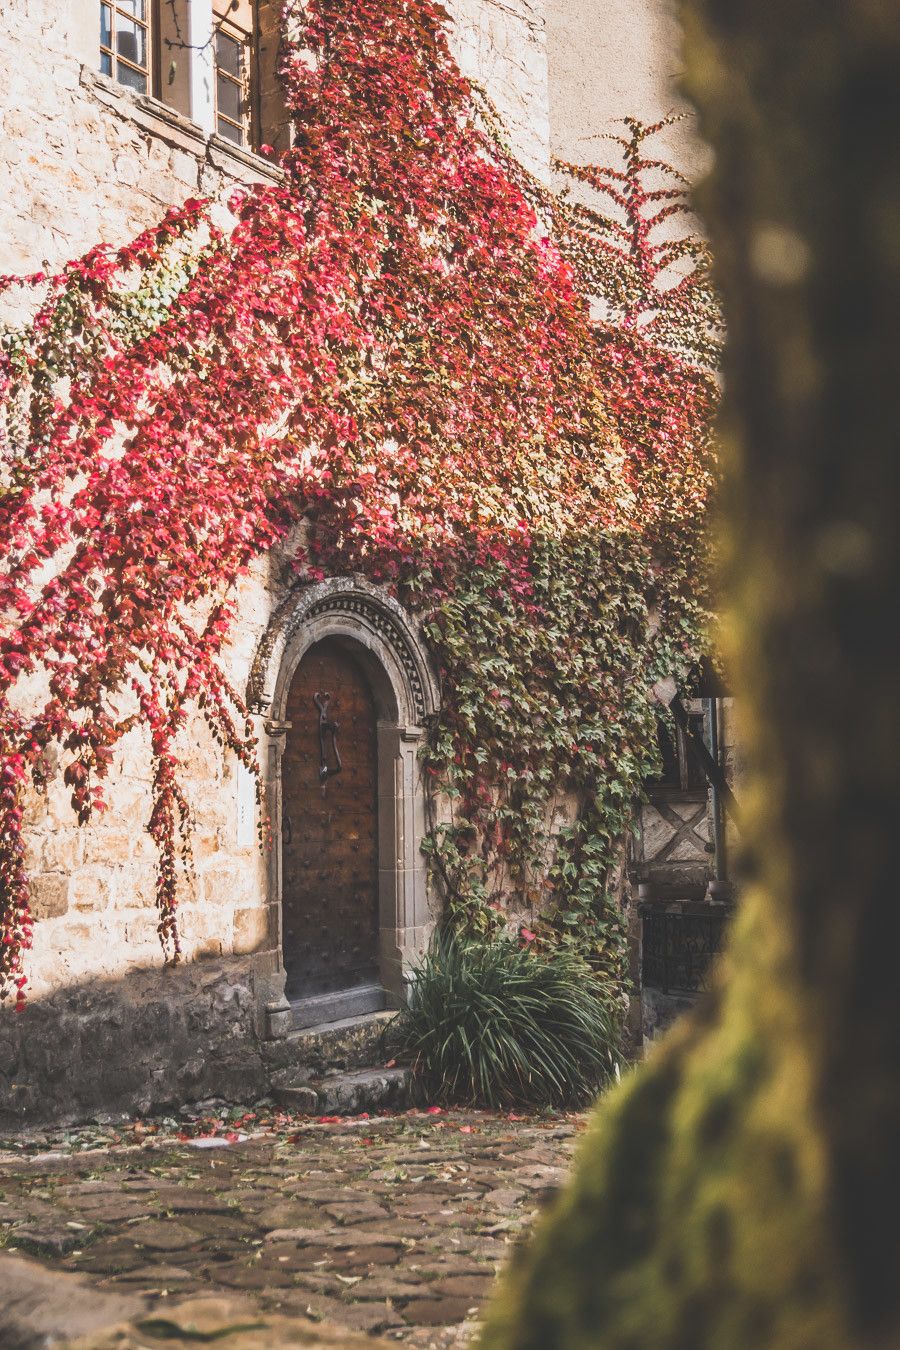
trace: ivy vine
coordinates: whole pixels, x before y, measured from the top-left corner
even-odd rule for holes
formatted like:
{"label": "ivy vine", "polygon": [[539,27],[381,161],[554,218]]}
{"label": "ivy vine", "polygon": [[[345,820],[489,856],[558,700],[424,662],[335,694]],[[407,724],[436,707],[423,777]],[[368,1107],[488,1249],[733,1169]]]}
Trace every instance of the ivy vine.
{"label": "ivy vine", "polygon": [[[647,689],[660,674],[683,673],[699,656],[705,627],[704,528],[711,486],[717,316],[704,246],[684,228],[684,187],[644,146],[662,128],[626,123],[620,169],[568,167],[574,193],[555,196],[522,171],[505,149],[485,101],[457,71],[436,0],[312,0],[285,6],[282,77],[296,127],[281,183],[234,191],[226,206],[191,199],[123,249],[100,246],[55,274],[2,280],[34,292],[32,321],[3,335],[0,369],[0,538],[7,565],[0,584],[0,989],[23,1005],[31,927],[21,826],[26,785],[43,781],[49,746],[58,746],[78,820],[105,809],[104,781],[118,742],[138,722],[150,733],[154,804],[148,827],[158,847],[159,934],[168,957],[178,959],[178,882],[190,856],[190,814],[181,784],[184,725],[198,704],[215,738],[256,772],[253,723],[224,670],[238,581],[253,561],[308,522],[308,542],[293,558],[299,578],[363,571],[419,615],[440,667],[443,699],[422,767],[453,810],[428,836],[432,866],[456,922],[481,933],[497,930],[512,907],[543,914],[533,940],[569,942],[617,977],[623,973],[623,933],[609,877],[636,792],[655,759],[655,719]],[[561,791],[580,803],[577,818],[560,830],[555,804]]]}

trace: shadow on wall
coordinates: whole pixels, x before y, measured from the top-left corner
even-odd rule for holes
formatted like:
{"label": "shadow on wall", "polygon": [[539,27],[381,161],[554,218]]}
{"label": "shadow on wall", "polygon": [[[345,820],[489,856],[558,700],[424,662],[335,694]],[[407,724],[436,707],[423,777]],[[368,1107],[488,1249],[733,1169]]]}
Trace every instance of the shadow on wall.
{"label": "shadow on wall", "polygon": [[30,1002],[22,1013],[0,1008],[0,1129],[90,1118],[103,1113],[149,1113],[214,1096],[242,1102],[264,1094],[267,1083],[264,1049],[257,1026],[258,1003],[251,957],[204,960],[180,966],[137,969],[118,979],[92,979]]}

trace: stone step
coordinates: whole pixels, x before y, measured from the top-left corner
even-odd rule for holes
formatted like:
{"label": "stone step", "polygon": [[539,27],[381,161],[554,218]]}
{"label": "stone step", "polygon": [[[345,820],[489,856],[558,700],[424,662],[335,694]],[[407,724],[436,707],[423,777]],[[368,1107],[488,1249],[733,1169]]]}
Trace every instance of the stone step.
{"label": "stone step", "polygon": [[347,990],[290,1001],[294,1028],[298,1030],[336,1021],[363,1016],[385,1010],[387,999],[386,992],[381,985],[369,984]]}
{"label": "stone step", "polygon": [[384,1108],[399,1109],[410,1103],[411,1075],[407,1068],[372,1068],[343,1072],[332,1072],[317,1078],[305,1079],[299,1076],[294,1082],[286,1082],[273,1089],[274,1100],[282,1106],[311,1115],[352,1115],[364,1112],[376,1113]]}
{"label": "stone step", "polygon": [[297,1030],[274,1042],[269,1042],[265,1049],[272,1080],[276,1084],[301,1077],[320,1077],[332,1070],[350,1070],[380,1067],[394,1055],[390,1045],[390,1029],[396,1015],[394,1011],[383,1011],[362,1016],[347,1018]]}

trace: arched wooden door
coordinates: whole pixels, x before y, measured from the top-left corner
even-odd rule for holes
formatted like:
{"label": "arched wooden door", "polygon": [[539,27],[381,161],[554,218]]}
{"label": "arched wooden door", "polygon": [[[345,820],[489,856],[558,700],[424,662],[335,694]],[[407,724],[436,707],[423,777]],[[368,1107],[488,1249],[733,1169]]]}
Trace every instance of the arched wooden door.
{"label": "arched wooden door", "polygon": [[[313,646],[300,662],[291,685],[285,714],[289,725],[282,765],[283,950],[287,998],[296,1000],[354,989],[378,983],[377,733],[374,700],[363,670],[338,642],[329,638]],[[322,747],[329,776],[322,775]],[[326,727],[320,726],[324,707]]]}

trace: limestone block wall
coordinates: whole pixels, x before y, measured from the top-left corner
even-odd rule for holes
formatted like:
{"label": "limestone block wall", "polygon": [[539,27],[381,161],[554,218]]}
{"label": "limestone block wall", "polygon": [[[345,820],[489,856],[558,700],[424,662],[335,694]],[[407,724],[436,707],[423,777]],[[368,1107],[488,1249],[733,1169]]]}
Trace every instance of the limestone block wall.
{"label": "limestone block wall", "polygon": [[[193,870],[184,877],[181,918],[185,963],[164,971],[156,931],[154,847],[145,829],[150,809],[150,757],[146,740],[138,728],[123,743],[108,784],[110,810],[84,830],[76,827],[61,776],[51,761],[46,789],[28,801],[28,849],[37,924],[28,966],[31,1002],[21,1017],[0,1010],[0,1120],[87,1115],[101,1108],[145,1110],[215,1093],[250,1096],[264,1084],[263,1006],[278,993],[278,917],[269,901],[270,857],[255,837],[256,814],[232,756],[221,754],[198,715],[183,737],[184,781],[194,815]],[[97,0],[0,0],[0,132],[0,273],[56,267],[99,242],[123,243],[188,195],[219,195],[237,181],[267,180],[274,172],[263,160],[210,135],[176,108],[129,92],[97,73]],[[547,176],[550,150],[576,159],[593,157],[592,136],[629,111],[649,120],[673,106],[670,77],[677,69],[676,33],[667,0],[604,0],[451,0],[452,41],[466,73],[484,86],[502,114],[515,152],[536,172]],[[278,558],[263,559],[241,586],[240,616],[225,663],[236,689],[244,689],[254,653],[284,592]],[[678,131],[675,145],[697,164],[699,152]],[[15,316],[16,294],[0,299],[0,318]],[[188,107],[181,75],[171,100]],[[271,20],[272,0],[260,0]]]}
{"label": "limestone block wall", "polygon": [[182,114],[153,99],[131,93],[97,72],[98,5],[89,0],[14,0],[4,6],[0,43],[5,74],[0,91],[0,125],[4,141],[0,162],[0,271],[11,273],[39,268],[45,259],[53,268],[100,242],[122,243],[159,218],[166,208],[193,195],[217,195],[227,184],[272,176],[266,162],[205,134]]}
{"label": "limestone block wall", "polygon": [[[51,1117],[84,1117],[104,1107],[142,1111],[213,1094],[245,1096],[261,1091],[265,1081],[261,1039],[263,1008],[279,991],[278,916],[267,887],[268,850],[260,844],[252,779],[213,741],[199,712],[180,738],[181,780],[192,811],[192,863],[181,879],[179,917],[184,963],[165,969],[158,937],[155,899],[156,849],[146,829],[151,807],[151,762],[148,739],[141,728],[133,729],[119,747],[105,788],[109,809],[85,827],[77,827],[62,778],[51,755],[45,790],[30,792],[26,816],[28,859],[35,922],[33,948],[27,956],[29,1002],[23,1014],[0,1009],[0,1124]],[[252,657],[279,597],[265,559],[241,585],[240,613],[225,667],[236,689],[245,689]]]}
{"label": "limestone block wall", "polygon": [[[257,813],[232,755],[222,755],[198,714],[182,738],[183,780],[194,817],[193,866],[183,879],[180,919],[184,964],[164,970],[156,930],[154,846],[145,828],[150,814],[151,762],[146,736],[136,728],[121,746],[106,786],[110,809],[86,828],[76,826],[59,766],[50,759],[46,787],[27,802],[28,859],[35,917],[34,947],[27,959],[30,1001],[23,1015],[0,1009],[0,1121],[86,1115],[101,1109],[147,1110],[214,1093],[250,1096],[264,1085],[263,1008],[279,992],[278,916],[269,900],[270,856],[256,838]],[[0,273],[56,268],[101,241],[120,245],[189,195],[222,195],[233,183],[270,179],[274,172],[264,161],[204,131],[184,114],[188,96],[183,70],[168,97],[183,110],[126,90],[98,73],[98,0],[0,0],[0,132]],[[507,119],[515,145],[534,168],[547,168],[549,125],[543,0],[455,0],[453,39],[468,73],[485,86]],[[283,594],[278,557],[263,559],[241,586],[238,622],[225,664],[236,689],[245,689],[254,652]],[[23,301],[13,290],[0,300],[0,320],[14,320]],[[278,0],[259,0],[269,13]]]}
{"label": "limestone block wall", "polygon": [[[161,963],[155,904],[156,849],[146,829],[151,809],[151,754],[145,729],[136,726],[119,745],[104,789],[109,809],[78,828],[55,756],[49,758],[46,788],[30,791],[26,815],[28,862],[35,919],[34,947],[27,962],[31,997],[45,997],[58,987]],[[278,937],[265,903],[265,858],[256,833],[258,810],[240,776],[235,756],[214,743],[198,711],[180,739],[181,776],[193,817],[192,865],[181,878],[179,924],[186,960],[274,950]],[[244,582],[241,615],[227,669],[237,690],[246,686],[251,651],[265,628],[271,606],[270,593],[258,577]],[[239,810],[252,814],[250,829],[239,822]]]}
{"label": "limestone block wall", "polygon": [[[233,181],[251,181],[272,176],[265,161],[202,131],[181,112],[152,98],[134,94],[98,73],[98,0],[1,0],[0,39],[4,74],[0,87],[0,127],[4,143],[0,159],[0,273],[36,270],[46,260],[53,268],[101,241],[122,243],[158,218],[164,209],[192,195],[214,195]],[[547,162],[549,127],[543,0],[454,0],[452,40],[466,73],[482,83],[507,118],[517,150],[536,167]],[[261,0],[268,16],[278,0]],[[167,97],[182,103],[176,84]]]}

